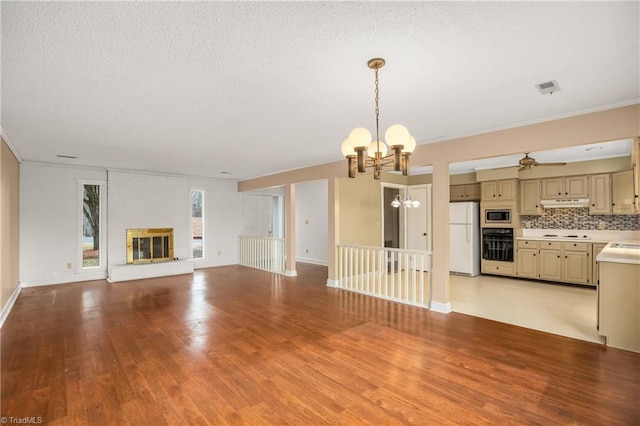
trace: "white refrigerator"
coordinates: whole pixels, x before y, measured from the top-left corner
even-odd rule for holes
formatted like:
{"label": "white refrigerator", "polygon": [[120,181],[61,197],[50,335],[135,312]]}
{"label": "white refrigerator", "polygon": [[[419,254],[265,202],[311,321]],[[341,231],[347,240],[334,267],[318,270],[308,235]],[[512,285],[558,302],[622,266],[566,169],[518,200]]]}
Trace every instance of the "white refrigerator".
{"label": "white refrigerator", "polygon": [[460,274],[472,276],[476,276],[480,274],[480,240],[479,203],[475,202],[461,202],[457,203],[450,203],[450,272]]}

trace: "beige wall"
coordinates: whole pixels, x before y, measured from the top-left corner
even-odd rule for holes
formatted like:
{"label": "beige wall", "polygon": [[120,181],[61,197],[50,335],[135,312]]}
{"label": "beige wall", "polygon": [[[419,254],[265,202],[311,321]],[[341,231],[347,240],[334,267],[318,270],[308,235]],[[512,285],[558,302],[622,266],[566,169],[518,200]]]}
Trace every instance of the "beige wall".
{"label": "beige wall", "polygon": [[19,163],[5,142],[0,138],[1,142],[0,161],[0,197],[1,201],[0,214],[0,292],[0,302],[3,309],[19,282]]}
{"label": "beige wall", "polygon": [[[482,134],[435,143],[419,145],[411,157],[411,164],[415,166],[434,165],[433,184],[433,300],[445,304],[449,303],[449,283],[448,264],[449,242],[448,234],[449,196],[449,180],[448,167],[449,163],[565,147],[631,138],[640,135],[640,103],[629,106]],[[343,201],[345,197],[332,193],[328,202],[334,203],[333,197],[343,205],[330,210],[329,233],[335,233],[336,242],[348,243],[355,239],[367,229],[374,230],[368,234],[379,236],[376,244],[380,245],[380,203],[375,207],[373,192],[368,199],[370,203],[366,209],[354,199]],[[238,191],[244,191],[325,178],[344,177],[347,173],[346,160],[272,175],[239,182]],[[368,174],[352,181],[344,189],[354,196],[361,192],[354,187],[362,183],[364,193],[369,194],[372,177]],[[329,279],[335,278],[335,272],[332,268],[335,253],[329,250]],[[348,212],[352,208],[359,209],[362,214],[355,225],[354,219],[357,215]],[[336,154],[340,149],[340,142],[336,140]],[[332,218],[331,214],[338,214],[338,218]],[[350,218],[343,221],[343,214]],[[380,195],[377,191],[378,204]]]}
{"label": "beige wall", "polygon": [[337,179],[339,211],[340,211],[339,221],[340,233],[337,240],[338,244],[348,244],[374,246],[382,247],[382,231],[381,222],[382,218],[381,207],[381,182],[375,180],[369,175],[361,175],[354,179],[344,178]]}

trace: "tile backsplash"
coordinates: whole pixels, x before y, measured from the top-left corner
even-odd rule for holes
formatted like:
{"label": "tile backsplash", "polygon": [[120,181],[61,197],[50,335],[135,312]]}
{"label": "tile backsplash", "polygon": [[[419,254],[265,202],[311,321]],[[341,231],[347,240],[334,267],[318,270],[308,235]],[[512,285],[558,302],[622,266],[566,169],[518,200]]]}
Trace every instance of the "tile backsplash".
{"label": "tile backsplash", "polygon": [[589,208],[553,208],[544,210],[542,215],[538,216],[525,215],[520,216],[523,228],[530,229],[556,229],[597,230],[601,229],[612,230],[640,230],[640,215],[589,215]]}

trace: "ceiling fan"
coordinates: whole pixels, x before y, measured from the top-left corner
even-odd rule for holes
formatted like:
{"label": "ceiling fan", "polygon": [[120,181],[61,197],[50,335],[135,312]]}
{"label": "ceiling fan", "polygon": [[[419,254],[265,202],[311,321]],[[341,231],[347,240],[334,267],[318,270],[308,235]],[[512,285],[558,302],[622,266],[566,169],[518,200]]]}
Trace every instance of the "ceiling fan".
{"label": "ceiling fan", "polygon": [[563,166],[567,164],[566,162],[555,162],[541,163],[537,162],[533,157],[529,157],[528,153],[525,153],[525,156],[519,160],[519,164],[520,168],[518,171],[530,170],[534,166]]}

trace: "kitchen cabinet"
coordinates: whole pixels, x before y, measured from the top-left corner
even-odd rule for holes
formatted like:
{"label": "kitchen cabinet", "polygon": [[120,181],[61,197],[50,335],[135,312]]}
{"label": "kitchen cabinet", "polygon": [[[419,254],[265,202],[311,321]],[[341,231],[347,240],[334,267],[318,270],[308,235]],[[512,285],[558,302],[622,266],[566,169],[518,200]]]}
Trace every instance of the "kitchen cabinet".
{"label": "kitchen cabinet", "polygon": [[607,346],[623,349],[640,353],[640,279],[640,244],[611,242],[605,247],[597,258],[601,274],[598,289],[598,322],[600,335],[605,336]]}
{"label": "kitchen cabinet", "polygon": [[516,179],[508,179],[506,180],[489,181],[481,182],[481,197],[482,201],[495,201],[516,200]]}
{"label": "kitchen cabinet", "polygon": [[588,198],[588,180],[589,182],[588,176],[571,176],[567,177],[563,177],[547,178],[541,179],[541,198],[545,200],[550,199],[565,199]]}
{"label": "kitchen cabinet", "polygon": [[564,242],[563,247],[562,276],[562,281],[570,283],[583,284],[585,285],[590,284],[590,272],[591,266],[589,248],[590,250],[590,244],[586,243],[576,243]]}
{"label": "kitchen cabinet", "polygon": [[560,242],[549,242],[545,241],[541,242],[539,254],[539,278],[545,280],[562,282],[562,247]]}
{"label": "kitchen cabinet", "polygon": [[612,214],[635,214],[635,199],[633,178],[633,170],[628,170],[628,171],[612,173],[611,175],[612,187]]}
{"label": "kitchen cabinet", "polygon": [[474,183],[470,184],[466,184],[450,185],[450,201],[477,201],[481,199],[481,187],[480,183]]}
{"label": "kitchen cabinet", "polygon": [[538,215],[542,214],[542,207],[540,201],[541,200],[540,191],[541,183],[539,179],[532,180],[524,180],[520,181],[520,215]]}
{"label": "kitchen cabinet", "polygon": [[542,280],[578,284],[591,285],[592,268],[591,255],[592,248],[590,243],[580,242],[524,240],[517,240],[517,276],[525,278],[537,278]]}
{"label": "kitchen cabinet", "polygon": [[592,283],[597,286],[599,279],[599,267],[598,263],[596,259],[598,254],[602,251],[607,244],[605,243],[593,243],[592,246]]}
{"label": "kitchen cabinet", "polygon": [[611,187],[611,175],[607,173],[605,174],[590,175],[590,191],[589,196],[590,200],[589,213],[590,215],[611,214],[612,210]]}
{"label": "kitchen cabinet", "polygon": [[483,259],[481,262],[481,272],[483,273],[497,275],[514,276],[516,275],[516,271],[514,262],[495,261],[485,260]]}
{"label": "kitchen cabinet", "polygon": [[525,278],[539,278],[539,271],[538,264],[539,266],[538,254],[539,250],[538,245],[538,241],[532,240],[519,240],[517,244],[517,276]]}

